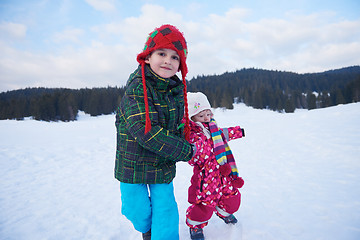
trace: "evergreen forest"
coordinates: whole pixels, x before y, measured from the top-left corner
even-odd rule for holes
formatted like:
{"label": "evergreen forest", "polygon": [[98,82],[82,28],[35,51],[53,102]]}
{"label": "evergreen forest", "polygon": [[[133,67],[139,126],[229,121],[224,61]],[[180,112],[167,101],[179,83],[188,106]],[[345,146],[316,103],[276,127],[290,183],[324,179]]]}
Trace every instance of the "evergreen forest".
{"label": "evergreen forest", "polygon": [[[293,112],[297,109],[315,109],[356,102],[360,101],[360,66],[352,66],[344,68],[317,73],[300,74],[291,72],[258,69],[252,68],[243,69],[233,72],[227,72],[220,75],[198,76],[188,81],[188,91],[194,92],[200,91],[207,95],[213,108],[221,108],[233,109],[233,103],[243,103],[258,109],[269,109],[275,111],[289,113]],[[103,87],[105,88],[79,89],[55,88],[29,88],[4,92],[0,93],[0,120],[9,119],[23,120],[27,116],[37,120],[50,121],[76,121],[79,110],[94,116],[114,113],[125,91],[125,87]]]}
{"label": "evergreen forest", "polygon": [[299,74],[290,72],[274,71],[258,69],[244,69],[233,72],[210,76],[200,76],[191,80],[188,87],[192,91],[200,91],[207,95],[212,107],[224,107],[229,109],[233,109],[233,102],[237,103],[241,102],[258,109],[268,109],[276,111],[290,113],[297,109],[310,109],[323,108],[347,103],[358,102],[360,98],[360,66],[355,66],[319,73],[303,74]]}

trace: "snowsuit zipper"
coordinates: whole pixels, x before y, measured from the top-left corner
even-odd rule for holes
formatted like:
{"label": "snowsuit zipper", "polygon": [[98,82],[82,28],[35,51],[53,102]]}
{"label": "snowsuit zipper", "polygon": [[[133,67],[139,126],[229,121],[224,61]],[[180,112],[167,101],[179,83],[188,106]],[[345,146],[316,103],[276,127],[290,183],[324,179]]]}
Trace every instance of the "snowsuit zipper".
{"label": "snowsuit zipper", "polygon": [[205,170],[202,170],[202,179],[200,183],[200,192],[204,191],[203,190],[203,186],[205,173]]}

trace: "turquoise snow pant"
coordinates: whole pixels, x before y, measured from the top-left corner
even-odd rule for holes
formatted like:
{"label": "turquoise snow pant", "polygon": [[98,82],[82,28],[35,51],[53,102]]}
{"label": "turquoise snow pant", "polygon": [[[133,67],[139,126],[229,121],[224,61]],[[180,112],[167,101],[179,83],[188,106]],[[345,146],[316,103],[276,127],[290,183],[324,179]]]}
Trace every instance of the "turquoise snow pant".
{"label": "turquoise snow pant", "polygon": [[129,184],[120,182],[121,199],[122,205],[121,210],[123,215],[132,222],[135,229],[143,233],[148,232],[151,228],[151,240],[179,240],[179,217],[178,208],[174,194],[173,183],[165,184]]}

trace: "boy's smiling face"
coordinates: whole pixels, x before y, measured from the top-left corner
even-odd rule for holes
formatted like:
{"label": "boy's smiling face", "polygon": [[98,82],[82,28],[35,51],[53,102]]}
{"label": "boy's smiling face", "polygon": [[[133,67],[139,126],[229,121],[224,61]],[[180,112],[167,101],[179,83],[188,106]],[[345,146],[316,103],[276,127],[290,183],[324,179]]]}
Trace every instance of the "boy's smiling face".
{"label": "boy's smiling face", "polygon": [[145,59],[145,63],[149,64],[152,70],[158,75],[163,78],[169,78],[175,75],[178,70],[179,70],[180,62],[180,58],[176,51],[175,51],[171,49],[167,49],[163,48],[165,49],[158,49],[153,52]]}

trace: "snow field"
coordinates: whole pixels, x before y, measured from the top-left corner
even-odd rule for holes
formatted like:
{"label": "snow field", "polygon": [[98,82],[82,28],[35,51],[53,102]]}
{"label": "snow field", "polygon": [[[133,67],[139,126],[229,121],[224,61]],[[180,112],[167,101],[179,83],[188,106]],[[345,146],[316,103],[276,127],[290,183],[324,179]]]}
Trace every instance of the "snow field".
{"label": "snow field", "polygon": [[[258,110],[239,104],[232,110],[214,110],[218,126],[225,127],[239,125],[245,129],[247,137],[230,142],[241,176],[245,179],[245,186],[241,189],[242,201],[240,209],[235,215],[239,221],[234,227],[226,225],[214,215],[203,232],[207,240],[227,239],[242,240],[272,239],[281,240],[302,239],[335,240],[339,239],[350,240],[360,239],[360,131],[358,126],[360,121],[360,103],[355,103],[311,111],[299,110],[290,114],[282,114],[266,110]],[[81,113],[78,121],[66,123],[40,122],[28,119],[24,121],[0,120],[0,239],[8,240],[29,239],[123,239],[129,240],[142,238],[120,212],[121,207],[119,185],[113,176],[116,140],[115,120],[114,115],[91,117]],[[192,171],[191,166],[181,162],[177,164],[177,176],[174,181],[176,198],[178,203],[180,216],[180,240],[190,239],[188,229],[185,223],[185,212],[188,206],[187,199],[187,191]]]}

